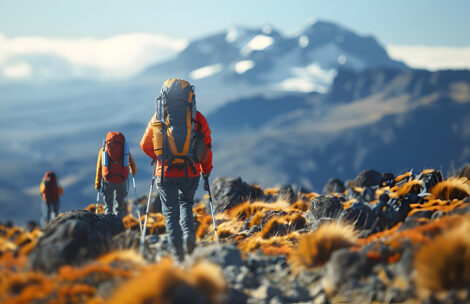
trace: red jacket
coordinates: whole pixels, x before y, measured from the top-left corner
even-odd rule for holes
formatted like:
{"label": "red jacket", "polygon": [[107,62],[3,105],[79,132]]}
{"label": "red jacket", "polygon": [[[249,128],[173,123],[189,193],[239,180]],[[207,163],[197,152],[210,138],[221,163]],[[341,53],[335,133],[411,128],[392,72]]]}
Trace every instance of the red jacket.
{"label": "red jacket", "polygon": [[[154,160],[156,157],[154,152],[153,141],[153,126],[152,126],[156,119],[154,115],[150,120],[142,138],[140,145],[143,151]],[[204,163],[198,163],[195,165],[196,175],[189,167],[187,171],[188,177],[194,177],[199,176],[201,172],[206,174],[210,173],[213,167],[212,164],[212,151],[209,151],[207,159]],[[196,120],[200,123],[196,125],[197,129],[200,126],[205,136],[204,141],[206,145],[211,146],[211,131],[207,122],[204,116],[198,111],[196,113]],[[168,167],[165,163],[164,177],[185,177],[186,175],[185,169],[179,169],[174,167],[168,172]],[[158,161],[156,176],[161,176],[161,163],[162,162]]]}

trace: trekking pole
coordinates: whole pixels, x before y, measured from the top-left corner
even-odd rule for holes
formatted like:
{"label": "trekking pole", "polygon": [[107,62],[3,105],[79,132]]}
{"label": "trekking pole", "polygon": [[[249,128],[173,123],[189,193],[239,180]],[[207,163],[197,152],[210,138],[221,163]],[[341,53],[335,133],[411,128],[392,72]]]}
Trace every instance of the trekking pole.
{"label": "trekking pole", "polygon": [[95,214],[98,214],[98,210],[100,195],[100,190],[97,190],[97,196],[95,208]]}
{"label": "trekking pole", "polygon": [[137,204],[136,208],[137,210],[137,214],[139,222],[139,226],[141,234],[142,234],[142,227],[140,211],[140,205],[138,205],[138,198],[136,188],[135,180],[134,175],[132,175],[133,185],[136,199],[135,202],[131,208],[131,214],[134,207],[136,203]]}
{"label": "trekking pole", "polygon": [[204,187],[207,191],[209,196],[209,202],[212,219],[214,227],[214,231],[217,242],[217,243],[221,243],[220,242],[217,229],[214,213],[213,206],[212,198],[209,184],[209,180],[208,176],[205,176],[204,179]]}
{"label": "trekking pole", "polygon": [[158,161],[156,160],[155,159],[155,164],[153,172],[152,177],[148,198],[148,202],[147,203],[145,216],[144,223],[142,227],[141,237],[140,242],[139,253],[142,254],[144,254],[143,253],[145,238],[146,227],[148,216],[149,207],[152,193],[153,187],[155,181],[155,177],[156,169]]}

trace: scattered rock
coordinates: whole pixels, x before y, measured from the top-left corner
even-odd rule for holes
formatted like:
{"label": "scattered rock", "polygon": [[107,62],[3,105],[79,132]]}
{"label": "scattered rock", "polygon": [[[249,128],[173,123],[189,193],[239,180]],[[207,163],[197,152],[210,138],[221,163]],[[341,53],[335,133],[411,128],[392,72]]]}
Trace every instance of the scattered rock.
{"label": "scattered rock", "polygon": [[81,265],[86,262],[95,258],[102,254],[107,252],[114,248],[112,239],[114,235],[118,234],[124,230],[122,223],[118,218],[112,215],[95,214],[86,210],[74,210],[65,213],[51,221],[45,228],[44,234],[40,237],[36,246],[29,256],[30,267],[35,270],[41,270],[48,273],[56,271],[61,265]]}
{"label": "scattered rock", "polygon": [[239,249],[235,245],[229,244],[213,244],[203,247],[197,247],[192,254],[193,263],[200,259],[204,259],[219,265],[223,268],[227,266],[232,265],[239,267],[243,264],[240,253]]}
{"label": "scattered rock", "polygon": [[330,178],[323,188],[323,192],[322,190],[323,195],[327,195],[331,193],[343,193],[345,190],[346,189],[344,183],[340,180],[336,178]]}
{"label": "scattered rock", "polygon": [[430,192],[431,188],[441,181],[443,181],[443,177],[441,171],[437,170],[432,170],[431,172],[425,173],[421,173],[415,178],[423,182],[422,183],[420,191],[422,193],[426,193]]}
{"label": "scattered rock", "polygon": [[320,220],[322,218],[337,218],[340,214],[343,208],[341,203],[339,199],[335,196],[320,196],[313,199],[310,203],[310,209],[306,215],[308,219],[312,222]]}
{"label": "scattered rock", "polygon": [[[221,177],[215,179],[211,186],[211,191],[214,207],[214,213],[219,213],[231,208],[245,201],[250,200],[256,200],[261,198],[264,196],[263,191],[259,188],[250,185],[244,182],[240,177],[236,178],[219,178]],[[207,202],[206,206],[206,210],[210,213],[210,208]]]}
{"label": "scattered rock", "polygon": [[458,172],[457,176],[460,177],[465,177],[470,180],[470,163],[468,163],[464,165],[458,170]]}
{"label": "scattered rock", "polygon": [[374,170],[366,170],[359,173],[359,174],[354,180],[347,182],[347,188],[358,187],[382,186],[382,174]]}
{"label": "scattered rock", "polygon": [[258,288],[251,293],[251,296],[256,299],[261,300],[268,301],[274,297],[277,296],[282,296],[282,291],[278,288],[272,285],[267,281],[264,281]]}

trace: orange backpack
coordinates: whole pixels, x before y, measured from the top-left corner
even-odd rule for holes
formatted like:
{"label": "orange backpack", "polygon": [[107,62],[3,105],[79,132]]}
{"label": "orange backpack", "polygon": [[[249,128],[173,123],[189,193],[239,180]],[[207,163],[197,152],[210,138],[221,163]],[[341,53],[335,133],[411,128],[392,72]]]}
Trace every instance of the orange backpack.
{"label": "orange backpack", "polygon": [[47,171],[44,176],[43,179],[44,187],[45,191],[42,195],[44,201],[49,202],[54,202],[58,200],[59,198],[57,183],[57,179],[55,173],[51,171]]}
{"label": "orange backpack", "polygon": [[108,182],[115,183],[119,183],[124,181],[128,177],[129,173],[129,149],[128,145],[125,141],[125,138],[123,134],[119,132],[108,132],[106,137],[105,142],[102,153],[102,171],[103,179]]}

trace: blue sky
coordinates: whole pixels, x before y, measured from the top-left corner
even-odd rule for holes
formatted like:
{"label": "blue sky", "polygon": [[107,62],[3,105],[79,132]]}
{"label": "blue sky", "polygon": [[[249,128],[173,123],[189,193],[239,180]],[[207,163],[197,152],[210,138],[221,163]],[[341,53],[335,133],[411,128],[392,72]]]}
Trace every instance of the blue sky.
{"label": "blue sky", "polygon": [[470,19],[467,15],[470,11],[470,1],[464,0],[443,1],[433,0],[395,0],[391,1],[371,0],[331,0],[327,1],[305,0],[291,0],[287,1],[273,0],[189,0],[171,1],[143,0],[139,1],[119,0],[82,0],[78,1],[64,0],[0,0],[0,32],[10,37],[32,35],[59,37],[94,37],[101,38],[122,33],[146,32],[163,34],[179,38],[196,38],[226,28],[233,24],[257,25],[270,24],[284,32],[288,32],[304,24],[309,17],[321,18],[336,21],[364,34],[372,34],[386,44],[395,44],[439,46],[463,46],[470,45]]}
{"label": "blue sky", "polygon": [[330,0],[326,1],[308,0],[183,0],[177,1],[135,0],[0,0],[0,78],[27,80],[33,78],[35,71],[42,71],[42,76],[61,78],[73,77],[107,79],[128,77],[136,74],[150,64],[164,60],[182,50],[190,40],[228,29],[233,25],[258,26],[270,25],[287,35],[305,26],[313,18],[336,22],[362,35],[373,35],[386,49],[392,58],[403,61],[411,67],[433,70],[444,69],[470,69],[470,17],[470,0],[441,1],[435,0]]}

